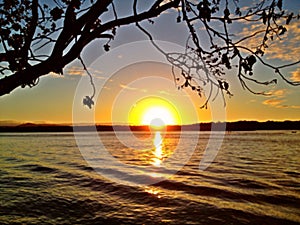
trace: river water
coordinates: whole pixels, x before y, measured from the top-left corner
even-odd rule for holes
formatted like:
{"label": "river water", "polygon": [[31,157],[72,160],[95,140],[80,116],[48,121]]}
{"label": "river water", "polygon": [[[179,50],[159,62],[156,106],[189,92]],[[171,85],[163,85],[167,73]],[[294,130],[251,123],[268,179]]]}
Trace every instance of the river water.
{"label": "river water", "polygon": [[[121,181],[131,176],[133,172],[124,168],[115,179],[111,179],[85,160],[76,143],[73,133],[0,133],[0,224],[193,224],[300,224],[300,132],[284,131],[251,131],[249,132],[231,132],[226,134],[216,157],[206,170],[200,170],[199,165],[209,138],[209,132],[191,132],[187,135],[180,136],[178,132],[164,133],[149,133],[137,132],[133,134],[140,142],[132,141],[130,148],[118,140],[122,137],[130,143],[130,135],[126,132],[120,132],[117,137],[113,132],[102,132],[98,134],[111,156],[125,165],[156,168],[164,167],[164,161],[171,156],[180,140],[187,150],[192,140],[197,140],[192,156],[179,171],[174,171],[156,182],[156,178],[161,175],[154,172],[144,172],[143,177],[154,182],[145,186],[131,179],[129,184]],[[104,168],[114,174],[117,168],[106,164]],[[92,144],[89,148],[96,148]],[[98,167],[102,167],[101,162]]]}

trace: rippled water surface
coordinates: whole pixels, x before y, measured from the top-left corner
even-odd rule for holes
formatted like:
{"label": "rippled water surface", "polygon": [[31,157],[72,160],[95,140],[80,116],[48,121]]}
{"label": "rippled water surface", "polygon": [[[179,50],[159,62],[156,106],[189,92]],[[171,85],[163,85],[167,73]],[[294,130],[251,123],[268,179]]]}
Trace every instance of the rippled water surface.
{"label": "rippled water surface", "polygon": [[[190,132],[182,136],[178,133],[135,133],[136,142],[127,132],[119,133],[117,138],[113,133],[99,133],[102,142],[111,155],[121,163],[128,165],[128,169],[105,164],[100,153],[94,166],[86,162],[77,146],[73,133],[0,133],[0,224],[271,224],[300,224],[300,132],[282,131],[252,132],[232,132],[226,134],[221,148],[213,163],[205,171],[199,170],[199,165],[209,138],[209,133]],[[180,171],[166,169],[172,173],[161,173],[180,141],[184,150],[188,149],[195,139],[197,144],[190,159]],[[121,181],[134,176],[143,177],[144,181],[153,181],[151,185],[143,185],[132,178],[128,184]],[[132,174],[131,167],[151,168],[144,170],[142,174]],[[115,180],[98,172],[105,168],[106,173],[115,176]],[[86,148],[96,149],[94,142]],[[178,152],[178,158],[184,158],[184,153]],[[81,137],[90,138],[89,134],[85,133]],[[127,141],[121,144],[120,137]],[[157,174],[155,168],[161,172]]]}

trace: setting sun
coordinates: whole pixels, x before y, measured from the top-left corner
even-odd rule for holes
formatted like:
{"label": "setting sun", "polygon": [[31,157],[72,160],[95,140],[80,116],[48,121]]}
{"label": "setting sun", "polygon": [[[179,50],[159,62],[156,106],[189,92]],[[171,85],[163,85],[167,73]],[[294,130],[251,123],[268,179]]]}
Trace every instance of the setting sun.
{"label": "setting sun", "polygon": [[161,98],[155,97],[149,97],[140,100],[133,106],[130,112],[129,117],[129,123],[136,125],[149,125],[154,128],[161,128],[166,125],[170,125],[181,124],[181,120],[177,110],[176,109],[173,104],[166,100]]}
{"label": "setting sun", "polygon": [[140,122],[144,125],[149,125],[155,127],[162,127],[166,125],[175,124],[173,116],[170,111],[166,108],[160,106],[157,106],[153,107],[148,108],[145,113],[142,117],[142,121]]}

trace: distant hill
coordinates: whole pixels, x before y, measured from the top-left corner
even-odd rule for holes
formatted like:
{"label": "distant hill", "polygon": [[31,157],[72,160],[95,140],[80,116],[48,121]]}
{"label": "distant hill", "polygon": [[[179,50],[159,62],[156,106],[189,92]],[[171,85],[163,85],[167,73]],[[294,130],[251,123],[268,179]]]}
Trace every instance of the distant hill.
{"label": "distant hill", "polygon": [[[182,130],[187,131],[210,131],[213,125],[214,130],[223,130],[225,125],[227,131],[240,131],[263,130],[300,130],[300,121],[268,121],[264,122],[250,121],[239,121],[235,122],[229,122],[225,123],[221,122],[217,123],[204,123],[185,125],[175,125],[167,126],[166,131],[178,131]],[[14,126],[9,123],[0,124],[0,132],[73,132],[73,126],[68,125],[52,124],[41,124],[29,123],[19,124]],[[112,126],[110,125],[97,125],[96,128],[99,132],[104,131],[150,131],[149,126],[130,126],[130,127],[123,125]],[[76,131],[81,131],[85,132],[94,131],[95,127],[90,125],[76,125]]]}
{"label": "distant hill", "polygon": [[12,120],[4,120],[0,121],[0,127],[3,126],[16,126],[20,124],[18,121]]}

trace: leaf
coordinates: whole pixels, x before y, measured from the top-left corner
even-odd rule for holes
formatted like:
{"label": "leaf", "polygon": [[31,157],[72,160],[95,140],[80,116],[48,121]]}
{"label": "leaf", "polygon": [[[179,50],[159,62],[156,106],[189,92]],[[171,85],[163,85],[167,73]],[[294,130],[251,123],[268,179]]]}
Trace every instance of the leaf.
{"label": "leaf", "polygon": [[241,16],[242,14],[239,7],[237,7],[235,11],[235,13],[237,16]]}
{"label": "leaf", "polygon": [[222,62],[221,60],[222,64],[226,64],[225,65],[228,69],[232,69],[231,68],[230,62],[226,53],[222,55]]}
{"label": "leaf", "polygon": [[282,9],[282,0],[278,0],[277,5],[277,6],[281,11]]}
{"label": "leaf", "polygon": [[207,1],[200,2],[197,6],[197,8],[199,12],[199,17],[205,19],[209,22],[210,22],[211,16],[212,11],[211,10],[209,7],[210,3],[206,0]]}
{"label": "leaf", "polygon": [[181,86],[184,87],[182,86],[187,87],[189,86],[189,83],[187,79],[183,85]]}
{"label": "leaf", "polygon": [[93,104],[94,106],[94,102],[91,97],[87,96],[85,96],[85,98],[83,100],[83,104],[89,107],[90,110],[92,107]]}
{"label": "leaf", "polygon": [[228,83],[224,81],[223,84],[224,90],[228,91],[227,90],[229,89],[229,84]]}
{"label": "leaf", "polygon": [[281,26],[278,27],[278,31],[279,33],[277,34],[281,35],[285,34],[285,33],[287,30],[285,27]]}
{"label": "leaf", "polygon": [[108,44],[106,44],[103,46],[105,51],[109,51],[110,49],[110,45]]}
{"label": "leaf", "polygon": [[256,59],[254,55],[250,55],[252,56],[248,56],[246,59],[247,63],[250,68],[251,70],[252,68],[252,66],[256,63]]}
{"label": "leaf", "polygon": [[72,3],[74,8],[79,9],[80,9],[80,6],[81,4],[80,0],[73,0]]}
{"label": "leaf", "polygon": [[288,17],[286,21],[286,25],[290,25],[289,24],[293,17],[293,13],[291,13]]}
{"label": "leaf", "polygon": [[53,8],[50,12],[50,16],[51,15],[54,21],[56,21],[62,17],[63,11],[63,10],[57,7]]}
{"label": "leaf", "polygon": [[230,12],[228,8],[227,7],[224,11],[224,19],[227,20],[229,19]]}
{"label": "leaf", "polygon": [[264,51],[260,50],[262,49],[257,49],[255,53],[256,55],[260,55],[263,56],[264,55]]}
{"label": "leaf", "polygon": [[15,23],[12,25],[12,29],[16,31],[19,31],[21,27],[19,24]]}
{"label": "leaf", "polygon": [[219,80],[218,79],[219,86],[222,90],[223,88],[223,82]]}
{"label": "leaf", "polygon": [[112,34],[115,35],[116,35],[116,30],[115,26],[112,30]]}
{"label": "leaf", "polygon": [[233,59],[234,58],[239,54],[239,50],[235,47],[234,48],[233,54],[231,58]]}

